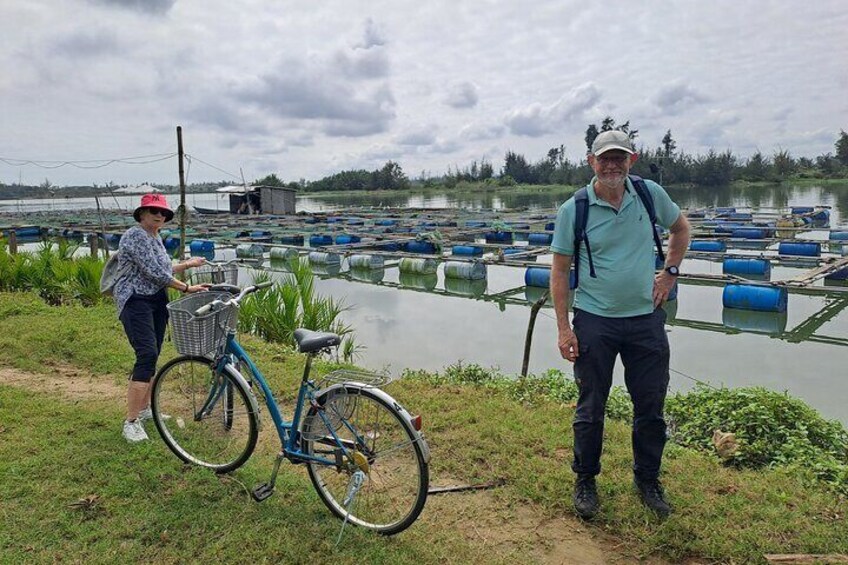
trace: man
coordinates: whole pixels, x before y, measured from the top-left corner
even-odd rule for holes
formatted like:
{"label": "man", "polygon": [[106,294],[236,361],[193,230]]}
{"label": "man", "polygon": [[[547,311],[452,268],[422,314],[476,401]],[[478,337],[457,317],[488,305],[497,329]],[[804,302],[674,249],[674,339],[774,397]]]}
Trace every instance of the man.
{"label": "man", "polygon": [[588,203],[584,240],[579,246],[576,266],[578,282],[574,298],[573,329],[568,317],[569,275],[575,248],[576,203],[574,196],[559,208],[551,249],[554,253],[550,279],[558,326],[558,346],[562,357],[573,363],[579,395],[574,421],[574,456],[572,467],[577,476],[574,493],[574,509],[584,520],[594,517],[599,509],[595,478],[600,472],[605,407],[611,386],[615,359],[620,354],[625,371],[625,382],[634,404],[632,439],[634,458],[634,480],[643,503],[663,518],[672,512],[658,478],[666,436],[663,408],[669,379],[669,347],[664,328],[666,316],[662,306],[675,283],[689,240],[689,223],[661,186],[649,180],[643,181],[653,201],[657,224],[670,230],[664,268],[655,275],[655,241],[649,213],[628,174],[638,157],[627,134],[620,131],[607,131],[597,135],[587,160],[596,175],[586,188]]}

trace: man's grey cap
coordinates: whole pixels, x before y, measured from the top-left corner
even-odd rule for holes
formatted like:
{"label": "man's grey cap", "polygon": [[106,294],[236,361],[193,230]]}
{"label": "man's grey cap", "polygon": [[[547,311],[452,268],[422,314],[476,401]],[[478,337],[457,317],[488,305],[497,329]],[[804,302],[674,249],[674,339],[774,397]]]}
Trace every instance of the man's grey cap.
{"label": "man's grey cap", "polygon": [[598,156],[610,150],[619,150],[627,152],[629,154],[634,154],[635,152],[629,137],[627,133],[617,130],[608,130],[600,133],[595,139],[592,145],[592,154]]}

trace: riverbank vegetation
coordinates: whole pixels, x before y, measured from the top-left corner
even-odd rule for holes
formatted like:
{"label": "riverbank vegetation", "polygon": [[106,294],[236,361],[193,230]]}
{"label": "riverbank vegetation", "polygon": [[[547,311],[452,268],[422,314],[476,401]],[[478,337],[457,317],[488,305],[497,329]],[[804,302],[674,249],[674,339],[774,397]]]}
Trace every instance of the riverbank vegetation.
{"label": "riverbank vegetation", "polygon": [[[569,468],[571,427],[576,390],[568,378],[556,372],[514,380],[473,365],[456,365],[438,373],[410,371],[388,391],[415,413],[424,415],[424,429],[432,450],[431,474],[434,485],[499,484],[493,491],[432,496],[420,521],[403,535],[388,540],[348,527],[340,545],[334,545],[340,525],[320,504],[300,467],[283,466],[280,493],[260,506],[251,501],[246,489],[267,479],[275,453],[273,429],[266,425],[257,455],[241,470],[222,478],[180,464],[157,439],[133,449],[120,439],[121,393],[133,356],[110,302],[84,307],[79,301],[50,306],[35,292],[0,293],[0,365],[42,375],[27,384],[9,386],[0,380],[0,495],[3,505],[0,542],[4,555],[13,561],[152,560],[167,562],[189,559],[309,561],[324,553],[341,562],[500,562],[557,560],[539,551],[546,541],[536,534],[540,523],[514,523],[515,512],[527,507],[540,521],[571,519],[570,501],[573,478]],[[848,462],[845,429],[824,419],[798,401],[766,390],[699,390],[668,399],[673,441],[667,447],[664,482],[677,513],[662,523],[642,508],[631,487],[629,401],[620,390],[610,397],[603,472],[598,481],[603,506],[598,521],[580,536],[624,548],[629,557],[660,556],[676,562],[694,557],[715,561],[762,561],[765,553],[845,553],[848,549],[844,466]],[[265,371],[283,403],[291,404],[303,359],[289,347],[245,335],[243,341]],[[74,374],[89,386],[116,390],[114,399],[104,394],[61,396],[62,380]],[[468,524],[469,505],[482,497],[503,510],[498,514]],[[715,430],[737,435],[733,456],[719,456],[712,440]],[[495,544],[487,528],[525,528],[516,543]],[[172,344],[166,340],[163,360],[174,356]],[[335,366],[319,362],[318,373]]]}
{"label": "riverbank vegetation", "polygon": [[[629,134],[640,155],[632,173],[655,180],[666,186],[715,187],[739,182],[754,183],[797,183],[837,180],[844,182],[848,179],[848,133],[841,129],[834,143],[834,151],[811,157],[793,155],[789,150],[780,149],[769,155],[758,151],[745,158],[728,149],[710,149],[704,154],[695,154],[679,149],[670,129],[655,145],[639,138],[639,132],[627,122],[617,124],[614,118],[608,116],[599,124],[588,124],[584,138],[587,152],[598,133],[616,128]],[[535,160],[511,149],[506,152],[502,165],[483,159],[462,166],[448,166],[445,172],[421,171],[419,175],[411,179],[400,163],[391,160],[375,170],[355,169],[340,171],[317,180],[285,180],[272,173],[254,181],[252,185],[287,187],[306,193],[349,192],[387,190],[392,192],[433,188],[442,190],[467,189],[472,186],[492,189],[522,185],[582,186],[592,178],[592,172],[585,159],[571,160],[567,157],[565,145],[552,148]],[[110,195],[120,186],[110,183],[104,186],[58,187],[47,179],[38,186],[0,184],[0,198],[44,198]],[[197,183],[187,186],[188,193],[210,192],[232,181]],[[154,185],[166,192],[178,192],[178,186]]]}

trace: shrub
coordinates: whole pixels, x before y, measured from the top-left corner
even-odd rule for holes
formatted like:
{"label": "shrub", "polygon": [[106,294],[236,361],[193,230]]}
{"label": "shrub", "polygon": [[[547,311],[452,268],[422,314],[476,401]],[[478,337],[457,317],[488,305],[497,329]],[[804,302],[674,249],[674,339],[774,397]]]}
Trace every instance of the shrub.
{"label": "shrub", "polygon": [[784,394],[757,387],[732,389],[717,389],[700,385],[693,392],[671,396],[665,404],[672,438],[677,443],[714,452],[712,437],[715,430],[735,433],[739,449],[728,459],[728,463],[739,467],[758,468],[766,466],[793,465],[808,468],[819,478],[835,485],[841,490],[848,492],[848,433],[839,422],[826,420],[802,401]]}

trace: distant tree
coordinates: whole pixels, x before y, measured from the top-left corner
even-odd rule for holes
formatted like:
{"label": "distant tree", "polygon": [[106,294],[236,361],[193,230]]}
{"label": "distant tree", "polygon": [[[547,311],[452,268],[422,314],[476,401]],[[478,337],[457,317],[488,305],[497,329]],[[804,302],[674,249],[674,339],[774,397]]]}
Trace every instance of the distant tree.
{"label": "distant tree", "polygon": [[840,130],[840,134],[839,139],[835,142],[836,158],[843,166],[848,166],[848,134],[844,130]]}
{"label": "distant tree", "polygon": [[606,116],[602,121],[600,131],[610,131],[615,129],[615,120],[610,116]]}
{"label": "distant tree", "polygon": [[736,163],[736,159],[729,150],[722,153],[716,153],[714,149],[710,149],[707,155],[698,157],[694,162],[694,170],[693,181],[697,184],[704,186],[718,186],[730,184],[733,179],[733,173]]}
{"label": "distant tree", "polygon": [[482,160],[480,167],[480,173],[479,180],[484,181],[493,177],[494,176],[494,172],[492,164],[485,160]]}
{"label": "distant tree", "polygon": [[524,156],[511,151],[506,152],[504,168],[503,167],[502,176],[510,176],[516,183],[523,184],[528,184],[532,183],[532,179],[531,168]]}
{"label": "distant tree", "polygon": [[595,124],[589,124],[589,126],[587,127],[584,139],[587,147],[587,152],[591,152],[592,144],[593,146],[594,141],[600,132]]}
{"label": "distant tree", "polygon": [[773,165],[774,171],[778,178],[783,179],[788,177],[797,170],[797,164],[788,151],[784,150],[780,150],[774,154],[773,161]]}
{"label": "distant tree", "polygon": [[256,180],[252,183],[255,186],[285,187],[286,185],[282,180],[278,178],[276,174],[272,173],[264,177]]}
{"label": "distant tree", "polygon": [[749,181],[762,181],[767,179],[771,166],[767,158],[764,157],[760,151],[758,151],[748,159],[743,169],[743,177]]}
{"label": "distant tree", "polygon": [[399,164],[393,161],[388,161],[379,171],[375,171],[377,183],[379,188],[390,190],[398,190],[408,188],[410,182]]}
{"label": "distant tree", "polygon": [[671,157],[674,152],[676,148],[676,142],[673,140],[670,128],[662,139],[663,151],[663,156],[666,158]]}

